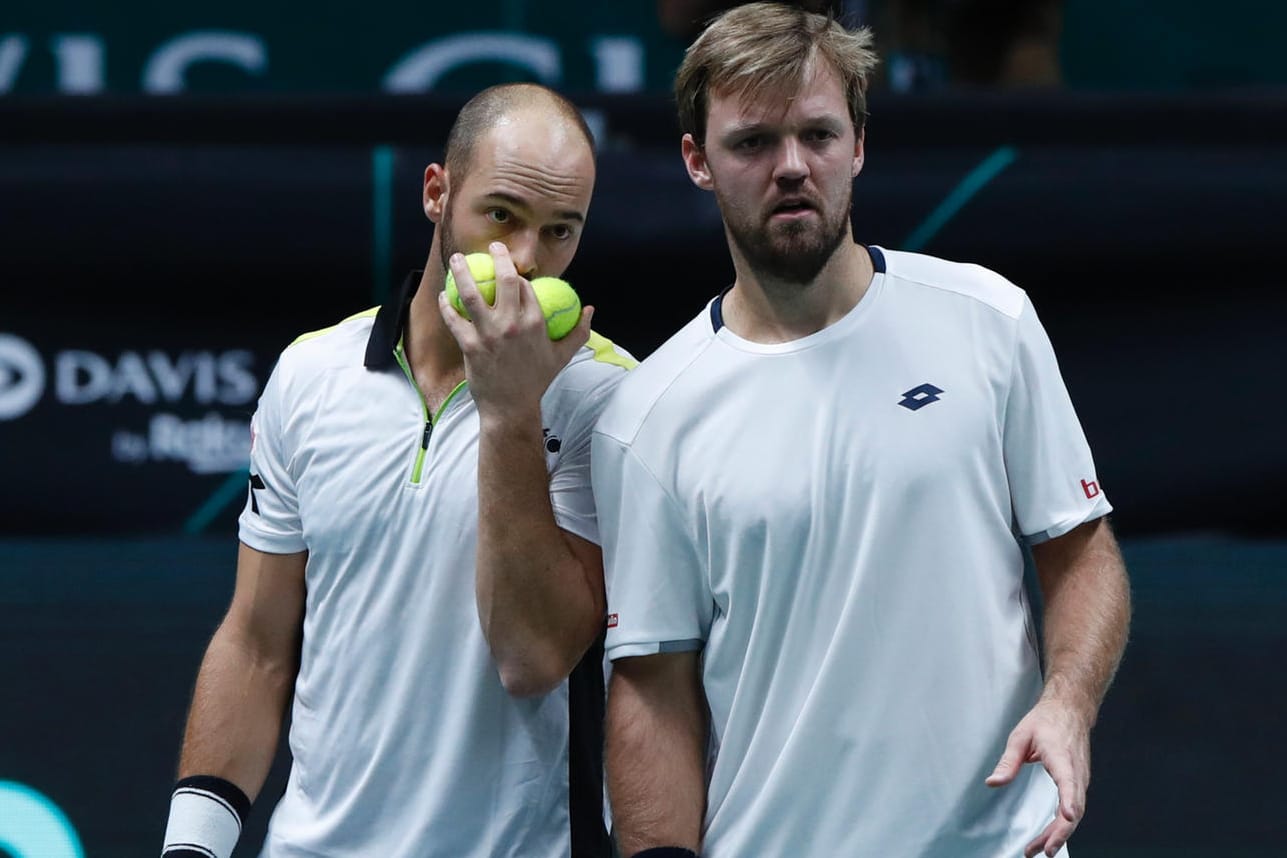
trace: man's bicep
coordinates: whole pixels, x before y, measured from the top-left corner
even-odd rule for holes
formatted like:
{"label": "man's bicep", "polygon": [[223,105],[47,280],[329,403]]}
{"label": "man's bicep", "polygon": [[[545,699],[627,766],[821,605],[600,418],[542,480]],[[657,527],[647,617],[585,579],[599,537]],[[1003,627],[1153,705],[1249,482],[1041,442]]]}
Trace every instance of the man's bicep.
{"label": "man's bicep", "polygon": [[595,435],[594,488],[599,510],[607,595],[608,627],[606,646],[610,658],[699,649],[708,634],[714,610],[708,577],[689,522],[690,515],[637,455],[618,439]]}
{"label": "man's bicep", "polygon": [[240,536],[263,550],[284,554],[302,551],[304,546],[297,488],[290,466],[290,447],[282,427],[281,416],[291,407],[282,402],[283,382],[279,369],[274,369],[251,420],[252,427],[247,499],[238,520]]}
{"label": "man's bicep", "polygon": [[613,662],[611,686],[619,701],[646,703],[653,699],[696,704],[701,697],[700,670],[700,651],[692,650],[621,658]]}
{"label": "man's bicep", "polygon": [[247,645],[263,656],[278,659],[293,659],[299,643],[306,599],[305,574],[308,553],[275,554],[259,551],[244,543],[239,544],[235,589],[225,625],[230,633],[235,634]]}

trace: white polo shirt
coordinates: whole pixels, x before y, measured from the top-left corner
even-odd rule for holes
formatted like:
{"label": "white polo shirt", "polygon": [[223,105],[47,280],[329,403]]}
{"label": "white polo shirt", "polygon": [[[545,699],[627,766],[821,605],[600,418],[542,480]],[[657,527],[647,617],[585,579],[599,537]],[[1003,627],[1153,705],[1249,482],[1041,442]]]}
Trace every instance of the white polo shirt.
{"label": "white polo shirt", "polygon": [[748,342],[721,325],[718,299],[646,360],[619,387],[595,432],[593,473],[608,577],[610,659],[699,648],[713,731],[702,856],[893,856],[917,858],[1018,855],[1053,817],[1058,795],[1041,766],[1027,766],[1014,784],[997,790],[984,785],[1012,729],[1037,698],[1042,682],[1017,533],[1032,541],[1055,537],[1110,510],[1047,337],[1025,293],[990,270],[871,247],[877,272],[867,294],[847,316],[812,336],[772,346]]}
{"label": "white polo shirt", "polygon": [[[281,353],[253,416],[252,491],[240,519],[240,540],[270,554],[309,551],[302,656],[288,737],[294,760],[285,792],[272,815],[263,856],[404,856],[450,858],[567,858],[570,853],[569,684],[539,698],[515,699],[504,690],[479,623],[474,593],[479,422],[476,407],[464,384],[431,416],[399,353],[406,308],[420,278],[413,272],[396,301],[297,341]],[[559,527],[598,543],[589,471],[591,429],[607,398],[635,361],[598,335],[554,379],[541,401],[551,498]],[[583,844],[605,838],[597,766],[580,787],[592,807]],[[601,714],[602,661],[586,666],[600,703],[586,695],[592,720]]]}

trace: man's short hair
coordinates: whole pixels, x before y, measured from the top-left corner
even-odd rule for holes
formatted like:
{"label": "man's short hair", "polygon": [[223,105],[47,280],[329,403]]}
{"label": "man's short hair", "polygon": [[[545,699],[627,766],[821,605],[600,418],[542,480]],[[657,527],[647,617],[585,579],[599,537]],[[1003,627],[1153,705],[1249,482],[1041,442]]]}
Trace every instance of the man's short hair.
{"label": "man's short hair", "polygon": [[471,167],[476,143],[503,119],[517,112],[531,108],[547,108],[580,130],[593,153],[595,146],[593,135],[579,109],[566,97],[544,85],[532,83],[506,83],[488,87],[469,99],[459,112],[449,131],[445,150],[444,163],[448,171],[462,178]]}
{"label": "man's short hair", "polygon": [[815,13],[781,2],[755,2],[736,6],[716,16],[688,49],[676,74],[674,90],[682,133],[690,134],[699,145],[704,145],[711,92],[741,98],[761,90],[797,92],[817,58],[831,64],[842,81],[855,130],[864,127],[868,78],[878,63],[870,28],[846,29],[834,16]]}

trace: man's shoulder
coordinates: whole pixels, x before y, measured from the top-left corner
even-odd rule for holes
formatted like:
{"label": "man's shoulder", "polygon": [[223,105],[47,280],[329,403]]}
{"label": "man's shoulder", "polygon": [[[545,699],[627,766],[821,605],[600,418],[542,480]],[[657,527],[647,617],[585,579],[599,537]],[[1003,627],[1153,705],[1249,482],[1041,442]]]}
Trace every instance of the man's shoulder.
{"label": "man's shoulder", "polygon": [[378,308],[372,308],[352,315],[331,326],[301,334],[289,343],[281,352],[278,359],[278,365],[296,373],[318,372],[337,367],[361,366],[364,360],[365,350]]}
{"label": "man's shoulder", "polygon": [[882,249],[886,262],[886,276],[892,279],[934,290],[943,297],[958,296],[978,302],[1013,320],[1021,316],[1027,297],[1025,291],[999,273],[979,264],[958,262],[915,252]]}
{"label": "man's shoulder", "polygon": [[560,407],[569,407],[569,404],[590,397],[603,396],[617,386],[639,363],[631,352],[600,333],[592,331],[589,341],[574,353],[568,363],[553,380],[547,392],[547,397],[554,396]]}
{"label": "man's shoulder", "polygon": [[700,313],[644,358],[622,381],[599,422],[598,430],[624,441],[632,439],[648,415],[680,376],[700,357],[714,340],[714,331],[707,306]]}
{"label": "man's shoulder", "polygon": [[592,330],[588,342],[575,353],[569,363],[569,368],[575,368],[578,372],[616,380],[639,365],[639,360],[626,348],[600,333]]}

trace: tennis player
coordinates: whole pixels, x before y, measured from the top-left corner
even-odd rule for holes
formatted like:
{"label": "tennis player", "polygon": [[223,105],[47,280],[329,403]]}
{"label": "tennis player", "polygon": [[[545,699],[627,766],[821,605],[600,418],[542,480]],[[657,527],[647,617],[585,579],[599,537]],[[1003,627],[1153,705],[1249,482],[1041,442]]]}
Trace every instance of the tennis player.
{"label": "tennis player", "polygon": [[[285,792],[264,802],[272,813],[261,855],[271,858],[366,856],[421,858],[605,858],[610,854],[601,778],[603,583],[588,460],[592,425],[634,359],[589,329],[591,307],[568,337],[552,343],[529,280],[562,273],[574,257],[588,212],[596,170],[590,132],[574,106],[549,88],[520,83],[487,89],[465,105],[449,135],[445,160],[424,171],[423,209],[436,226],[424,269],[412,272],[391,302],[299,339],[282,352],[254,413],[249,497],[242,513],[235,593],[198,672],[163,849],[166,857],[228,858],[270,769],[289,704],[291,768]],[[489,251],[497,271],[495,306],[483,303],[461,255]],[[473,313],[468,323],[440,297],[449,264]]]}
{"label": "tennis player", "polygon": [[[1123,651],[1129,617],[1128,579],[1107,519],[1111,510],[1053,352],[1028,294],[988,268],[855,243],[851,228],[852,183],[864,164],[865,82],[876,62],[871,34],[785,4],[752,2],[723,13],[689,48],[676,78],[684,163],[694,184],[716,195],[737,279],[622,382],[595,431],[592,462],[608,580],[608,786],[621,853],[634,858],[849,858],[1000,858],[1062,854],[1086,807],[1091,727]],[[1032,549],[1044,605],[1044,651],[1024,588],[1024,553]]]}

